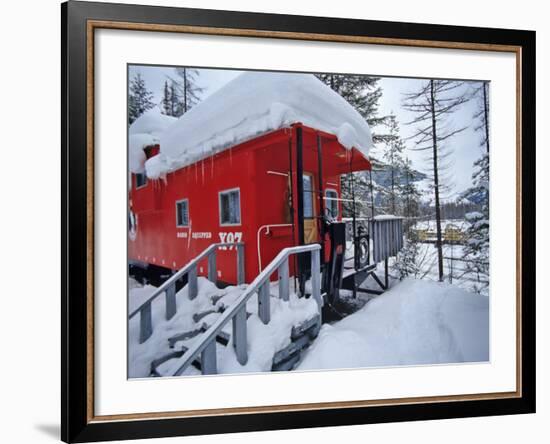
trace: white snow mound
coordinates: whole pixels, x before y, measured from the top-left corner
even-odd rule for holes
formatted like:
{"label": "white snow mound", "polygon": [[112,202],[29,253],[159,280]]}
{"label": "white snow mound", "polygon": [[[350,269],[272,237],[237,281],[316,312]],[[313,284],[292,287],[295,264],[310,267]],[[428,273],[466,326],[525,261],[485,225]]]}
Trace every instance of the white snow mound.
{"label": "white snow mound", "polygon": [[247,72],[238,77],[183,115],[178,121],[162,134],[160,142],[160,155],[148,160],[145,165],[146,174],[151,178],[158,178],[170,172],[267,132],[287,127],[294,123],[300,122],[305,125],[337,136],[340,143],[348,149],[355,148],[359,150],[367,157],[372,144],[371,132],[368,125],[361,115],[343,98],[311,74]]}
{"label": "white snow mound", "polygon": [[142,173],[144,170],[144,165],[146,158],[143,148],[160,143],[160,135],[171,125],[178,119],[162,114],[159,109],[155,107],[143,114],[133,122],[129,129],[129,167],[131,172],[136,173]]}
{"label": "white snow mound", "polygon": [[318,336],[299,365],[298,370],[352,368],[409,365],[429,365],[446,363],[485,362],[489,360],[489,301],[487,297],[465,291],[453,285],[423,280],[405,279],[355,313],[332,325],[324,324]]}

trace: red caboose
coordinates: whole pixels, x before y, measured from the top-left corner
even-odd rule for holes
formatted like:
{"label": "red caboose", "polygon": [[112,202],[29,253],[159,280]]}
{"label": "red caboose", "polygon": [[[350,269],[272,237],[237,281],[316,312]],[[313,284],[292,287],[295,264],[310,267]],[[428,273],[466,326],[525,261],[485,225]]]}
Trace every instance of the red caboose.
{"label": "red caboose", "polygon": [[[167,275],[182,267],[214,242],[242,242],[245,246],[245,281],[250,282],[284,247],[312,243],[326,243],[326,221],[342,220],[340,175],[351,172],[371,169],[367,154],[372,142],[369,129],[365,121],[344,99],[311,75],[249,72],[241,75],[177,120],[170,122],[165,117],[156,116],[164,123],[152,125],[154,131],[139,122],[142,118],[155,122],[154,112],[139,118],[130,130],[130,157],[131,179],[129,195],[130,232],[128,249],[131,266],[166,271]],[[217,255],[217,281],[234,284],[237,280],[234,253],[228,248]],[[198,274],[206,275],[206,266],[199,265]]]}

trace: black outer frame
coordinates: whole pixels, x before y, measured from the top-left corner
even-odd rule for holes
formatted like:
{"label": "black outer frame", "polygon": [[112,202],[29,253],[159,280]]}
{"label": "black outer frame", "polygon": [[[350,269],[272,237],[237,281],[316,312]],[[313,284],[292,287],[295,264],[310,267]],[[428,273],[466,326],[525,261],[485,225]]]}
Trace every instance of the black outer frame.
{"label": "black outer frame", "polygon": [[[535,413],[535,102],[535,31],[526,31],[344,19],[132,5],[70,1],[61,5],[62,105],[62,176],[62,275],[62,324],[61,439],[66,442],[82,442],[300,428],[527,413]],[[87,215],[86,106],[86,24],[89,19],[116,21],[294,32],[456,42],[514,45],[522,48],[522,113],[530,117],[522,119],[521,183],[522,233],[522,305],[521,310],[522,396],[517,398],[445,402],[284,412],[107,422],[88,422],[87,415],[87,253],[86,230]]]}

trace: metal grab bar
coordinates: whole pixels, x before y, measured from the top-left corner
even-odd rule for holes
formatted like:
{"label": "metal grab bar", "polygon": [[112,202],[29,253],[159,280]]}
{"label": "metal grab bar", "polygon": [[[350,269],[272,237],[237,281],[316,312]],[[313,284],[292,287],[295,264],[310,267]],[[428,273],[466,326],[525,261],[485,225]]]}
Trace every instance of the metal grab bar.
{"label": "metal grab bar", "polygon": [[257,291],[258,295],[258,314],[263,323],[267,324],[270,320],[269,294],[270,276],[277,270],[279,274],[279,297],[288,301],[289,293],[289,277],[288,268],[290,255],[311,252],[311,279],[312,295],[316,300],[320,313],[323,303],[321,292],[320,261],[320,251],[321,247],[318,243],[300,246],[289,247],[282,250],[275,258],[254,280],[231,306],[226,309],[223,313],[202,336],[199,341],[195,342],[166,372],[178,377],[201,353],[201,368],[203,374],[217,374],[216,353],[216,337],[229,321],[233,321],[233,344],[239,364],[245,365],[248,360],[246,322],[246,303]]}
{"label": "metal grab bar", "polygon": [[167,320],[171,319],[177,312],[177,307],[175,298],[176,292],[176,282],[188,273],[188,294],[190,299],[194,299],[198,295],[197,272],[197,265],[203,259],[208,258],[208,279],[215,283],[216,279],[216,254],[219,247],[235,246],[237,251],[237,285],[243,284],[245,279],[244,268],[244,243],[236,242],[238,243],[216,243],[211,245],[173,275],[154,291],[152,295],[136,309],[129,314],[130,320],[140,312],[140,343],[144,342],[151,336],[153,331],[151,303],[161,294],[165,293],[166,300],[165,309],[165,316]]}

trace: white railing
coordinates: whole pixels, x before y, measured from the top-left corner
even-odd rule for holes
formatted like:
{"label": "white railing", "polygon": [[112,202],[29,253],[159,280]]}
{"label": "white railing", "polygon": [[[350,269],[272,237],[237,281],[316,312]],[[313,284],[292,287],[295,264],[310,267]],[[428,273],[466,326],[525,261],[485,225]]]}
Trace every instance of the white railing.
{"label": "white railing", "polygon": [[151,304],[160,294],[165,293],[165,316],[166,320],[170,319],[177,313],[176,294],[176,282],[186,275],[188,278],[188,298],[193,299],[198,295],[197,272],[197,266],[199,262],[205,258],[208,258],[208,279],[215,283],[217,278],[216,254],[219,247],[235,246],[237,253],[237,285],[243,284],[245,279],[244,268],[244,243],[216,243],[211,245],[173,275],[154,291],[148,299],[136,309],[129,314],[129,320],[140,313],[140,343],[145,342],[153,333],[152,313]]}
{"label": "white railing", "polygon": [[320,245],[316,244],[307,245],[284,248],[275,258],[254,280],[231,306],[227,308],[217,320],[185,353],[163,372],[166,375],[180,376],[200,355],[201,369],[203,374],[217,374],[216,349],[216,338],[228,322],[232,320],[232,330],[233,346],[239,363],[244,366],[248,361],[247,338],[247,320],[246,305],[249,299],[256,293],[258,294],[258,315],[264,324],[268,324],[270,320],[270,277],[277,270],[279,279],[279,297],[284,300],[289,300],[289,255],[311,252],[311,295],[316,299],[320,313],[323,303],[321,292],[320,261]]}

